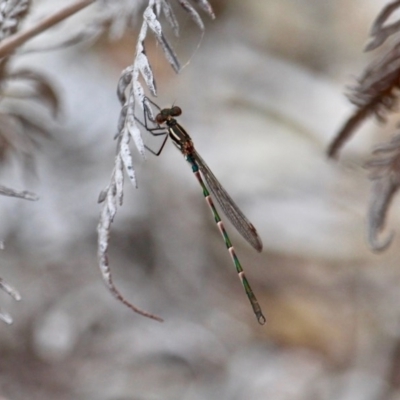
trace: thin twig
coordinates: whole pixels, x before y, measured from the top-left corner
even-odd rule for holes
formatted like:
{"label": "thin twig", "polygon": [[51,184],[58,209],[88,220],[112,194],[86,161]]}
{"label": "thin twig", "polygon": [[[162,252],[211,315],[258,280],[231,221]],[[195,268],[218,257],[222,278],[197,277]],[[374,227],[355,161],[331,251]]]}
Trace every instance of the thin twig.
{"label": "thin twig", "polygon": [[40,21],[35,25],[8,38],[1,42],[0,47],[0,58],[7,56],[10,53],[30,39],[74,14],[96,1],[97,0],[77,0],[76,2],[58,11],[46,18]]}

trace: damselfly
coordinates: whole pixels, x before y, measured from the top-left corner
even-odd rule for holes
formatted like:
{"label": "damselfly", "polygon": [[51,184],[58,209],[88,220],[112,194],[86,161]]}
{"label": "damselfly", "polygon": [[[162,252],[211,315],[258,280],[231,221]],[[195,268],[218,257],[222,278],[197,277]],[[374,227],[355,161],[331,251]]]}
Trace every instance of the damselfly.
{"label": "damselfly", "polygon": [[[241,235],[259,252],[262,250],[262,242],[255,228],[241,211],[219,182],[210,169],[197,152],[194,147],[192,139],[183,127],[179,124],[175,118],[181,115],[182,111],[180,107],[174,106],[170,108],[161,109],[149,99],[148,100],[160,110],[154,119],[158,126],[154,128],[149,128],[147,122],[147,115],[148,111],[145,106],[144,125],[139,121],[153,136],[166,136],[159,150],[155,152],[146,146],[147,149],[156,156],[160,155],[169,136],[191,167],[193,172],[202,188],[205,199],[211,210],[217,225],[223,237],[245,291],[250,302],[257,319],[260,324],[264,324],[266,320],[256,297],[245,275],[241,265],[208,190],[201,176],[203,176],[212,193],[223,211]],[[166,127],[161,126],[165,123]]]}

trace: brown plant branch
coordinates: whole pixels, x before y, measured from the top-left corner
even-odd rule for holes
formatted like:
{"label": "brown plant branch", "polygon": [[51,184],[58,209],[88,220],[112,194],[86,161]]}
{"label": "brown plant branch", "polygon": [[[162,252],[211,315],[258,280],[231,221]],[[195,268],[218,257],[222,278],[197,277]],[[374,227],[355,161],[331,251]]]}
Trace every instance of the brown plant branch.
{"label": "brown plant branch", "polygon": [[340,150],[343,146],[345,142],[349,140],[355,131],[362,122],[373,113],[373,106],[365,108],[362,108],[354,112],[354,113],[345,123],[342,127],[339,132],[329,146],[327,152],[328,157],[333,158],[337,158]]}
{"label": "brown plant branch", "polygon": [[329,146],[327,152],[328,156],[332,158],[337,158],[339,152],[342,147],[353,135],[361,123],[371,116],[375,116],[379,122],[385,122],[387,114],[396,110],[398,102],[400,83],[400,41],[397,41],[388,52],[370,64],[359,79],[355,87],[351,88],[348,98],[357,108],[351,117],[346,121]]}
{"label": "brown plant branch", "polygon": [[20,46],[30,39],[74,14],[85,8],[97,0],[77,0],[75,3],[71,4],[38,22],[37,24],[8,38],[2,41],[0,45],[0,58],[7,56]]}

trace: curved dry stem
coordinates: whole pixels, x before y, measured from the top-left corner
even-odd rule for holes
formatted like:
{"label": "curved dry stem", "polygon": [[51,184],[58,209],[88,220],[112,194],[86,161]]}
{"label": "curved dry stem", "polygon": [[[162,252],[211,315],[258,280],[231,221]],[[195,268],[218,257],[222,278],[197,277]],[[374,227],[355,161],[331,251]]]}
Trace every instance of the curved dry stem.
{"label": "curved dry stem", "polygon": [[[117,197],[121,205],[122,201],[122,186],[123,184],[122,161],[117,155],[117,162],[118,166],[114,169],[112,181],[115,182],[107,187],[100,195],[99,202],[103,202],[103,207],[98,227],[98,261],[104,283],[115,298],[136,313],[155,320],[163,323],[163,319],[155,315],[140,309],[125,299],[114,284],[109,266],[108,255],[109,237],[111,224],[116,214],[117,201]],[[118,178],[115,177],[116,174]]]}
{"label": "curved dry stem", "polygon": [[356,111],[345,123],[341,129],[337,134],[334,139],[330,144],[328,148],[327,153],[328,157],[336,159],[340,150],[347,141],[351,138],[358,126],[374,111],[369,108],[364,108]]}

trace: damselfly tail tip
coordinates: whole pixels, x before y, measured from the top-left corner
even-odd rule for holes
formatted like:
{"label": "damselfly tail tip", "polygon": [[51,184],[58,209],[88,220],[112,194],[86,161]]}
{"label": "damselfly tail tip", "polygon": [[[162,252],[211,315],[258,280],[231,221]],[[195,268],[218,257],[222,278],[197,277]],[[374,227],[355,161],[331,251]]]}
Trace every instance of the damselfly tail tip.
{"label": "damselfly tail tip", "polygon": [[256,314],[256,316],[258,321],[260,325],[264,325],[266,323],[266,319],[262,313],[261,311]]}

